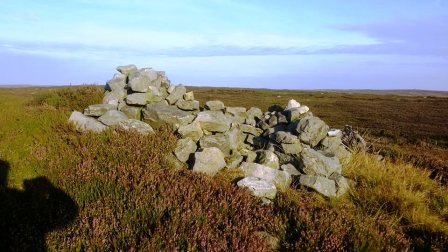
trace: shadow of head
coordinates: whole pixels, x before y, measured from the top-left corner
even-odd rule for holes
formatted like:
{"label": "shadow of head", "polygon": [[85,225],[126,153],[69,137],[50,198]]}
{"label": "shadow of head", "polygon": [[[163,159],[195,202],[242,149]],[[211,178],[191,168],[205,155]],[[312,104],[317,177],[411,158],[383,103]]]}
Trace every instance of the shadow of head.
{"label": "shadow of head", "polygon": [[29,200],[31,209],[33,213],[38,219],[40,223],[48,228],[52,229],[64,226],[66,225],[75,219],[78,213],[78,208],[75,202],[63,191],[55,187],[49,180],[44,177],[40,177],[33,179],[24,181],[24,193]]}
{"label": "shadow of head", "polygon": [[6,187],[7,185],[7,178],[10,167],[9,163],[7,161],[1,160],[0,161],[0,188],[2,187]]}

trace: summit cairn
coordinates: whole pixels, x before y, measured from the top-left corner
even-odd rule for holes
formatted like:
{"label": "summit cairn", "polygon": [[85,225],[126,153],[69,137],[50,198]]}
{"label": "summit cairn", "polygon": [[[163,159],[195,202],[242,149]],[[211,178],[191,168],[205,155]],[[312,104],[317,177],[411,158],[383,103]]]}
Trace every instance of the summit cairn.
{"label": "summit cairn", "polygon": [[193,92],[188,92],[183,85],[172,85],[163,71],[157,71],[151,68],[138,69],[135,65],[117,66],[118,73],[106,83],[103,103],[88,106],[83,113],[74,111],[69,120],[80,131],[88,130],[98,132],[108,129],[134,130],[143,134],[154,134],[154,130],[164,125],[169,126],[181,136],[173,153],[167,153],[167,159],[177,167],[187,167],[192,170],[212,176],[224,169],[239,169],[245,177],[236,183],[239,187],[247,188],[253,195],[262,198],[266,204],[274,199],[277,192],[285,190],[291,186],[292,182],[316,191],[327,197],[338,197],[344,194],[349,188],[348,180],[342,175],[344,165],[351,157],[351,148],[345,144],[365,145],[365,141],[350,128],[343,130],[332,129],[323,121],[311,113],[308,107],[291,98],[284,108],[277,107],[272,111],[263,113],[259,108],[229,107],[219,100],[207,101],[202,108],[199,101],[195,100]]}

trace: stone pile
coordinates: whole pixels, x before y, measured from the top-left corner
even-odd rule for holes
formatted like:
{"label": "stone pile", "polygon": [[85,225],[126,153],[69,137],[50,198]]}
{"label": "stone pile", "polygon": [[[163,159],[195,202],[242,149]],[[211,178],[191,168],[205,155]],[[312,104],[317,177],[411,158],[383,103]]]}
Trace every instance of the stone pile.
{"label": "stone pile", "polygon": [[212,176],[223,169],[240,169],[245,177],[237,182],[238,186],[248,188],[252,193],[267,202],[275,198],[277,190],[286,190],[294,180],[301,185],[314,190],[328,197],[337,197],[345,193],[349,187],[347,179],[342,176],[343,164],[350,159],[351,154],[343,143],[344,136],[342,130],[333,130],[319,118],[314,116],[307,107],[294,100],[290,100],[284,108],[276,107],[265,113],[258,108],[230,107],[218,100],[207,101],[202,108],[192,92],[188,92],[184,86],[171,84],[164,72],[148,68],[139,69],[133,65],[116,67],[119,73],[107,82],[103,103],[88,106],[83,113],[74,111],[69,119],[80,131],[89,130],[100,132],[108,128],[120,128],[126,130],[135,130],[143,134],[153,133],[155,128],[165,125],[170,126],[181,136],[173,153],[167,154],[167,159],[176,167],[188,167],[194,171],[204,173]]}

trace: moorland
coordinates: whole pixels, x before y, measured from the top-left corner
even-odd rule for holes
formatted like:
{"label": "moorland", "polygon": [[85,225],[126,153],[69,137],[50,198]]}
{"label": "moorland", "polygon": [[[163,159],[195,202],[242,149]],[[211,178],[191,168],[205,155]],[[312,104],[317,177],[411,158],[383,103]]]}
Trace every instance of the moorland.
{"label": "moorland", "polygon": [[[2,241],[0,248],[12,247],[19,251],[40,248],[54,250],[90,250],[94,251],[125,250],[226,250],[267,251],[271,250],[306,251],[352,250],[356,251],[411,250],[444,250],[448,244],[448,97],[431,93],[405,95],[398,93],[278,90],[190,87],[201,104],[208,100],[220,99],[228,106],[260,107],[264,112],[274,105],[284,106],[290,98],[310,107],[311,111],[332,127],[339,128],[349,123],[371,143],[368,153],[357,153],[343,171],[344,175],[354,181],[351,191],[341,199],[326,199],[301,187],[281,193],[271,206],[264,206],[247,191],[228,183],[238,176],[237,172],[223,172],[212,178],[186,170],[173,170],[163,156],[175,147],[177,136],[168,129],[160,129],[154,135],[144,136],[131,132],[78,133],[67,121],[72,110],[81,111],[90,104],[101,103],[103,86],[80,86],[76,87],[46,87],[0,88],[0,217]],[[385,156],[382,161],[369,153]]]}

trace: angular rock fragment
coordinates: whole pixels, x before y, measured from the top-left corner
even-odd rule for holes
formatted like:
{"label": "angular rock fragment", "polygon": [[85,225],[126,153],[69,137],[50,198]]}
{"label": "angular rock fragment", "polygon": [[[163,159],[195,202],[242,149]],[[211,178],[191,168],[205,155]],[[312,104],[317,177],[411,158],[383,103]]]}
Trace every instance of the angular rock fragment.
{"label": "angular rock fragment", "polygon": [[299,155],[303,149],[302,144],[298,143],[287,144],[283,143],[281,144],[281,148],[285,154],[294,155]]}
{"label": "angular rock fragment", "polygon": [[135,65],[131,64],[129,65],[119,66],[115,69],[119,72],[125,75],[129,75],[130,73],[138,71],[137,67]]}
{"label": "angular rock fragment", "polygon": [[146,92],[148,93],[135,93],[131,94],[126,97],[126,103],[130,105],[145,105],[149,103],[161,101],[163,99],[162,98],[151,92]]}
{"label": "angular rock fragment", "polygon": [[300,140],[304,143],[309,145],[314,148],[320,141],[326,137],[329,127],[327,124],[317,117],[306,117],[308,118],[301,119],[297,126],[296,131]]}
{"label": "angular rock fragment", "polygon": [[194,111],[194,110],[198,111],[199,109],[199,101],[191,100],[188,101],[183,99],[179,99],[176,103],[176,106],[180,109],[184,110],[185,111]]}
{"label": "angular rock fragment", "polygon": [[69,122],[75,125],[76,129],[81,132],[86,131],[101,132],[109,128],[97,120],[91,117],[84,115],[80,112],[76,111],[73,111],[69,119]]}
{"label": "angular rock fragment", "polygon": [[120,74],[116,74],[111,80],[107,81],[105,88],[106,90],[113,91],[119,89],[124,89],[126,86],[126,79],[127,79],[126,75]]}
{"label": "angular rock fragment", "polygon": [[103,98],[102,103],[105,104],[109,104],[113,105],[118,106],[118,104],[126,98],[127,94],[125,90],[123,89],[116,89],[112,91],[106,91],[105,95]]}
{"label": "angular rock fragment", "polygon": [[283,190],[289,187],[292,181],[291,175],[289,173],[259,164],[255,163],[251,163],[243,162],[240,168],[245,174],[247,176],[256,177],[272,183],[279,189]]}
{"label": "angular rock fragment", "polygon": [[279,159],[277,155],[273,152],[268,150],[262,150],[264,151],[259,151],[257,154],[257,163],[275,169],[279,169],[280,165],[279,164]]}
{"label": "angular rock fragment", "polygon": [[301,174],[295,167],[295,166],[289,163],[287,164],[281,165],[281,170],[284,171],[285,171],[294,176],[297,176]]}
{"label": "angular rock fragment", "polygon": [[336,197],[336,186],[334,181],[324,177],[307,175],[301,175],[299,179],[299,183],[304,186],[311,188],[323,195],[329,197]]}
{"label": "angular rock fragment", "polygon": [[180,126],[177,131],[183,138],[190,138],[194,141],[196,142],[203,136],[203,132],[198,122],[194,122],[187,125]]}
{"label": "angular rock fragment", "polygon": [[231,122],[222,112],[218,111],[203,111],[199,113],[198,114],[194,122],[198,122],[203,130],[206,130],[212,132],[224,132],[230,129],[230,126]]}
{"label": "angular rock fragment", "polygon": [[339,161],[336,157],[329,157],[315,150],[305,146],[301,153],[301,161],[303,166],[302,168],[305,174],[310,175],[314,175],[318,176],[329,177],[333,172],[342,173],[342,167]]}
{"label": "angular rock fragment", "polygon": [[295,100],[296,99],[293,99],[289,100],[287,105],[286,108],[287,109],[297,108],[300,107],[300,103]]}
{"label": "angular rock fragment", "polygon": [[91,105],[84,109],[84,115],[90,116],[94,116],[98,117],[101,116],[110,110],[116,110],[117,108],[117,106],[116,105],[108,104],[94,104],[96,105]]}
{"label": "angular rock fragment", "polygon": [[170,104],[174,104],[180,99],[181,99],[186,92],[186,88],[182,85],[179,85],[174,88],[174,89],[166,98],[166,99],[169,103]]}
{"label": "angular rock fragment", "polygon": [[205,105],[205,108],[212,111],[223,111],[225,108],[224,103],[222,101],[216,100],[212,100],[214,101],[207,101]]}
{"label": "angular rock fragment", "polygon": [[197,149],[196,143],[191,139],[190,138],[186,138],[184,139],[179,139],[177,143],[177,145],[174,151],[175,156],[182,162],[186,163],[192,153],[194,153]]}
{"label": "angular rock fragment", "polygon": [[277,189],[275,185],[271,182],[266,181],[256,177],[247,177],[237,182],[238,187],[247,188],[250,190],[251,194],[257,197],[265,198],[270,199],[274,199],[276,195],[277,191]]}
{"label": "angular rock fragment", "polygon": [[198,172],[204,173],[210,176],[214,176],[215,174],[226,166],[226,164],[223,153],[219,149],[215,147],[211,147],[209,148],[205,148],[201,151],[195,153],[195,160],[193,168],[192,167],[193,171]]}
{"label": "angular rock fragment", "polygon": [[129,119],[123,112],[115,110],[110,110],[98,118],[98,121],[108,126],[115,126],[120,122],[125,121]]}
{"label": "angular rock fragment", "polygon": [[143,119],[147,122],[153,127],[157,128],[163,125],[168,125],[176,129],[180,126],[190,124],[195,117],[191,114],[181,110],[174,106],[169,106],[161,104],[148,104],[143,111]]}
{"label": "angular rock fragment", "polygon": [[142,107],[138,106],[129,106],[125,105],[119,110],[122,112],[129,118],[132,119],[140,120],[141,119],[141,115]]}
{"label": "angular rock fragment", "polygon": [[344,194],[348,191],[349,187],[349,185],[348,181],[345,177],[340,174],[335,172],[329,176],[329,179],[335,181],[337,189],[337,193],[336,191],[337,196],[340,196]]}
{"label": "angular rock fragment", "polygon": [[194,95],[193,91],[189,91],[191,92],[188,92],[183,95],[183,99],[187,101],[194,101],[195,99],[194,100]]}
{"label": "angular rock fragment", "polygon": [[135,119],[129,119],[127,120],[118,122],[118,123],[117,127],[124,130],[131,131],[135,131],[141,134],[148,135],[146,134],[154,133],[154,131],[152,127],[148,124],[139,120]]}

